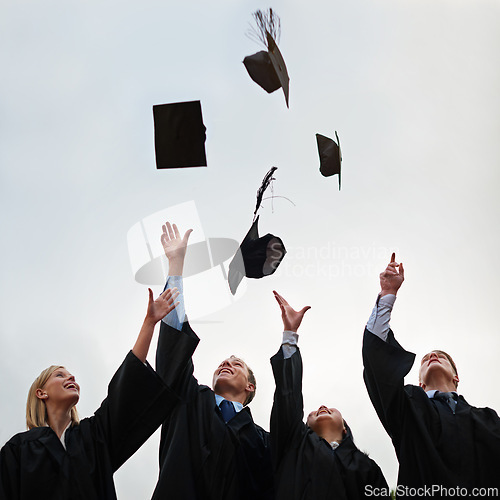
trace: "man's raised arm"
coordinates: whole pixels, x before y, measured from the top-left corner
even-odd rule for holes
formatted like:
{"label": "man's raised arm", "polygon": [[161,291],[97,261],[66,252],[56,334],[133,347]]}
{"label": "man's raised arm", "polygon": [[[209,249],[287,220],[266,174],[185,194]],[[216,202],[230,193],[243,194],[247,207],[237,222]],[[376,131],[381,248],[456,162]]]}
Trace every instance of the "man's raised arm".
{"label": "man's raised arm", "polygon": [[397,293],[404,280],[404,271],[403,264],[395,262],[395,253],[393,253],[390,262],[387,267],[380,275],[380,282],[381,290],[377,298],[376,303],[366,326],[367,330],[381,338],[382,340],[386,341],[390,327],[389,323],[392,309],[395,301]]}
{"label": "man's raised arm", "polygon": [[161,242],[169,265],[167,281],[164,290],[177,288],[179,292],[178,300],[179,304],[175,310],[165,316],[163,320],[167,325],[178,330],[182,330],[182,326],[185,320],[185,305],[183,291],[183,282],[182,278],[184,263],[188,242],[192,229],[188,229],[182,238],[176,224],[171,225],[169,221],[162,228]]}
{"label": "man's raised arm", "polygon": [[395,444],[401,439],[401,424],[405,409],[406,401],[404,390],[404,378],[410,370],[413,364],[415,355],[404,350],[395,339],[389,326],[390,316],[396,295],[404,280],[404,269],[402,264],[397,264],[394,252],[387,267],[380,275],[380,282],[381,290],[371,316],[365,328],[362,351],[364,369],[363,376],[372,403],[382,423]]}
{"label": "man's raised arm", "polygon": [[179,395],[186,396],[189,390],[195,390],[197,385],[193,377],[193,365],[191,357],[199,341],[198,337],[190,328],[186,318],[184,302],[182,276],[188,240],[192,230],[188,229],[182,238],[176,225],[167,222],[162,227],[161,242],[169,263],[169,271],[165,289],[177,288],[179,295],[177,296],[178,304],[176,309],[165,316],[161,321],[156,358],[156,371],[161,376],[165,383]]}

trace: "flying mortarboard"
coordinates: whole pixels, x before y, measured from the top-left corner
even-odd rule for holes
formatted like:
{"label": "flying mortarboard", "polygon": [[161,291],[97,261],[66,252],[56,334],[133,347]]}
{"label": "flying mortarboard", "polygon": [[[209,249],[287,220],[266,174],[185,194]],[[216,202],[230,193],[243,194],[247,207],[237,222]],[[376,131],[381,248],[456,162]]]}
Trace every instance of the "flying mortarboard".
{"label": "flying mortarboard", "polygon": [[286,254],[286,250],[282,240],[278,237],[269,233],[259,238],[258,227],[259,218],[256,214],[261,204],[264,192],[273,179],[272,176],[277,167],[273,167],[266,175],[257,193],[257,201],[252,225],[231,262],[229,266],[228,283],[233,296],[236,292],[237,288],[244,277],[253,278],[261,278],[273,274]]}
{"label": "flying mortarboard", "polygon": [[339,191],[341,187],[341,168],[342,156],[340,147],[340,143],[336,130],[335,134],[338,144],[332,139],[319,134],[316,134],[319,155],[320,157],[320,171],[323,176],[328,177],[337,174],[339,175]]}
{"label": "flying mortarboard", "polygon": [[253,15],[257,25],[257,29],[252,27],[248,34],[249,37],[262,43],[266,46],[267,51],[261,51],[246,57],[243,62],[251,78],[260,86],[270,94],[282,86],[285,97],[287,107],[289,107],[289,78],[286,66],[282,55],[277,45],[280,35],[281,28],[279,16],[277,16],[271,8],[266,12],[257,10]]}
{"label": "flying mortarboard", "polygon": [[153,111],[155,135],[156,169],[192,167],[199,167],[207,165],[205,152],[206,128],[203,123],[200,101],[192,101],[157,105],[153,105]]}

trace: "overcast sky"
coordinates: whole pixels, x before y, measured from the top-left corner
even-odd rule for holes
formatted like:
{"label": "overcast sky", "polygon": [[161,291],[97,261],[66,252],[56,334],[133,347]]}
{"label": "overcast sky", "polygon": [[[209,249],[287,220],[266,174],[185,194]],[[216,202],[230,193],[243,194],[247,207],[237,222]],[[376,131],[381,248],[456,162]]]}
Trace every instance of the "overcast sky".
{"label": "overcast sky", "polygon": [[[472,405],[500,408],[499,391],[492,391],[498,363],[499,200],[500,70],[498,66],[500,6],[495,0],[390,0],[278,1],[272,5],[282,20],[281,48],[290,76],[290,110],[280,90],[269,95],[250,79],[241,60],[263,48],[245,36],[254,10],[270,6],[253,1],[46,1],[0,0],[0,200],[2,212],[0,350],[1,402],[0,445],[25,428],[25,399],[32,380],[49,364],[65,364],[82,386],[79,414],[90,416],[105,396],[108,382],[134,342],[145,313],[148,287],[135,281],[127,235],[135,225],[156,213],[175,215],[179,204],[190,207],[180,229],[194,226],[193,241],[225,237],[240,242],[251,225],[256,191],[269,167],[277,166],[273,195],[287,197],[264,201],[259,229],[282,237],[288,252],[275,274],[262,280],[246,280],[234,301],[226,293],[219,266],[186,282],[188,314],[204,304],[211,313],[192,320],[201,341],[195,355],[195,376],[209,385],[216,365],[231,353],[243,357],[257,373],[258,393],[251,407],[255,421],[268,429],[274,384],[269,359],[280,346],[282,322],[271,291],[276,288],[294,307],[311,306],[299,331],[304,367],[305,413],[323,404],[337,407],[352,428],[357,445],[379,463],[391,487],[396,485],[397,464],[392,446],[373,410],[362,381],[361,336],[379,289],[378,277],[394,250],[405,265],[406,279],[394,308],[392,326],[400,343],[419,357],[435,347],[451,352],[458,366],[461,392]],[[206,133],[207,168],[161,171],[155,168],[152,105],[189,100],[201,100]],[[120,500],[149,499],[157,477],[157,434],[115,475]],[[336,179],[320,176],[315,133],[333,137],[337,129],[343,150],[342,191]],[[222,289],[220,301],[200,298],[200,290]],[[417,383],[415,367],[406,381]]]}

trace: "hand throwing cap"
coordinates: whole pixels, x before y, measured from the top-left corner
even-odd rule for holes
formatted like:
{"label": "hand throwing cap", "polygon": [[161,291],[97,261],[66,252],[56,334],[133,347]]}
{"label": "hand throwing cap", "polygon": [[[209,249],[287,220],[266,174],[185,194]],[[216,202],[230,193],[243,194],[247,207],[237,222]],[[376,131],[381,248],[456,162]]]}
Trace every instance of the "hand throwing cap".
{"label": "hand throwing cap", "polygon": [[337,174],[339,175],[339,191],[341,187],[341,164],[342,158],[339,139],[336,131],[335,133],[338,144],[333,140],[320,134],[316,134],[319,155],[320,157],[320,171],[323,176],[328,177]]}
{"label": "hand throwing cap", "polygon": [[237,288],[244,277],[253,278],[261,278],[273,274],[286,254],[286,250],[281,238],[269,233],[259,238],[258,227],[259,216],[255,217],[262,201],[262,198],[265,190],[273,179],[272,176],[277,167],[273,167],[266,175],[257,193],[257,201],[256,208],[254,212],[254,220],[252,225],[232,260],[229,266],[229,271],[228,280],[230,289],[233,295],[236,293]]}
{"label": "hand throwing cap", "polygon": [[171,168],[196,167],[207,165],[205,151],[206,129],[203,123],[200,101],[192,101],[157,105],[153,106],[153,111],[155,134],[155,141],[156,163],[158,169]]}
{"label": "hand throwing cap", "polygon": [[268,50],[258,52],[250,56],[245,57],[243,62],[251,78],[270,94],[282,86],[287,106],[289,106],[289,77],[285,63],[276,41],[280,35],[280,22],[279,18],[271,8],[268,12],[256,11],[253,15],[258,28],[253,28],[248,32],[249,37],[264,44]]}

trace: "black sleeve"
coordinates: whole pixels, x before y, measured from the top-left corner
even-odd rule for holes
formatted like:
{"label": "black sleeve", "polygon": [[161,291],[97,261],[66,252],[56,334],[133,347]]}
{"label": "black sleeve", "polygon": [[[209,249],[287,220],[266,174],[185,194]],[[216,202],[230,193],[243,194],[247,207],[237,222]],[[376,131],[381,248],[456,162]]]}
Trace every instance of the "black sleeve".
{"label": "black sleeve", "polygon": [[276,385],[271,416],[270,430],[271,448],[275,470],[277,469],[286,451],[300,440],[300,436],[308,431],[303,421],[302,369],[302,361],[299,349],[288,359],[284,359],[281,346],[279,351],[271,358],[271,362]]}
{"label": "black sleeve", "polygon": [[20,498],[20,494],[19,490],[20,480],[19,457],[16,449],[18,448],[8,443],[0,450],[0,500],[17,500]]}
{"label": "black sleeve", "polygon": [[188,322],[184,322],[182,331],[177,330],[161,321],[160,331],[156,355],[156,370],[167,386],[173,390],[180,398],[184,400],[189,398],[198,389],[198,384],[193,375],[194,369],[192,360],[192,356],[199,342],[199,339],[190,326]]}
{"label": "black sleeve", "polygon": [[364,369],[363,375],[370,399],[384,427],[393,441],[399,440],[400,433],[408,402],[405,394],[404,383],[404,378],[413,366],[415,354],[405,351],[395,339],[391,329],[386,342],[365,329],[362,350]]}
{"label": "black sleeve", "polygon": [[108,387],[108,395],[94,415],[90,420],[95,436],[106,441],[113,469],[116,471],[156,430],[177,404],[178,399],[166,386],[149,364],[144,364],[130,351],[112,379]]}
{"label": "black sleeve", "polygon": [[[380,491],[385,491],[389,492],[389,488],[386,480],[378,464],[371,459],[367,457],[367,460],[369,460],[369,466],[368,471],[364,472],[362,480],[363,488],[360,494],[360,498],[366,498],[365,491],[365,485],[370,485],[373,489],[377,488]],[[378,497],[380,498],[390,499],[390,495],[382,495]]]}

